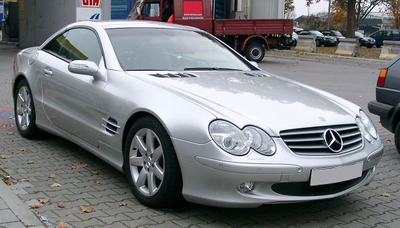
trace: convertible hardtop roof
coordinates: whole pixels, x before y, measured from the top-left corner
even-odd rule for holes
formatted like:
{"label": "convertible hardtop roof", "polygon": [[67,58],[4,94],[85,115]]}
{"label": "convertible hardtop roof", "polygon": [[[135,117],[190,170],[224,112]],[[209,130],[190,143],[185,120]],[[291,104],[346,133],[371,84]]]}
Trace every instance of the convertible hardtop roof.
{"label": "convertible hardtop roof", "polygon": [[162,28],[179,29],[200,30],[198,29],[193,27],[175,24],[171,24],[169,23],[152,21],[138,20],[112,20],[108,21],[82,21],[73,23],[67,26],[69,27],[84,26],[97,27],[101,27],[104,29],[125,28]]}

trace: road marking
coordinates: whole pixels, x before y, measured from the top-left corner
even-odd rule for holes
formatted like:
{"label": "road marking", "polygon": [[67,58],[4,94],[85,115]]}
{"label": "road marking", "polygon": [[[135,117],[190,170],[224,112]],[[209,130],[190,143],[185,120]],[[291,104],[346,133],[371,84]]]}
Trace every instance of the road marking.
{"label": "road marking", "polygon": [[16,129],[16,125],[14,117],[14,111],[12,110],[0,110],[0,128],[15,129]]}

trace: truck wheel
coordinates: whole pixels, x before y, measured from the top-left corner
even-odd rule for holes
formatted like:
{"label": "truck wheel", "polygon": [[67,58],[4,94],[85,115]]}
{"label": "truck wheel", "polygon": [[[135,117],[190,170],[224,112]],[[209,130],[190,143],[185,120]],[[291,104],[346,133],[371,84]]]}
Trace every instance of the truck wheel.
{"label": "truck wheel", "polygon": [[250,61],[261,62],[263,59],[265,55],[265,49],[263,45],[259,43],[255,42],[257,43],[251,43],[246,49],[246,58]]}
{"label": "truck wheel", "polygon": [[400,155],[400,124],[398,123],[396,128],[395,131],[395,145],[398,152]]}

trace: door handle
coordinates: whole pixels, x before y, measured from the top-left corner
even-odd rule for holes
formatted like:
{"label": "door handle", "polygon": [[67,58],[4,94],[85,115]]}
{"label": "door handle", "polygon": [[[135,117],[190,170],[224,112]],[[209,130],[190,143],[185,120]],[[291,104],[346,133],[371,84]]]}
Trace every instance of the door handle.
{"label": "door handle", "polygon": [[45,67],[44,70],[44,74],[47,76],[52,76],[53,72],[51,68],[47,67]]}

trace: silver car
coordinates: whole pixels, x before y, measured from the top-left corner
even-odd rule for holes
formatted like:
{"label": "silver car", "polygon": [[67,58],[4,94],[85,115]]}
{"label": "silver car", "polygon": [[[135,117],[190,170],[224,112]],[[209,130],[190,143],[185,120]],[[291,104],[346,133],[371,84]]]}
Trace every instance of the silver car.
{"label": "silver car", "polygon": [[372,121],[358,106],[326,92],[283,78],[261,70],[210,34],[194,28],[157,22],[132,21],[115,21],[111,22],[80,22],[69,25],[55,33],[39,47],[28,48],[17,53],[14,66],[13,93],[18,130],[23,137],[34,138],[43,130],[74,142],[107,162],[124,173],[135,196],[142,203],[150,207],[171,207],[185,200],[191,202],[222,207],[256,207],[262,204],[296,202],[326,199],[343,195],[371,182],[383,152],[383,147]]}

